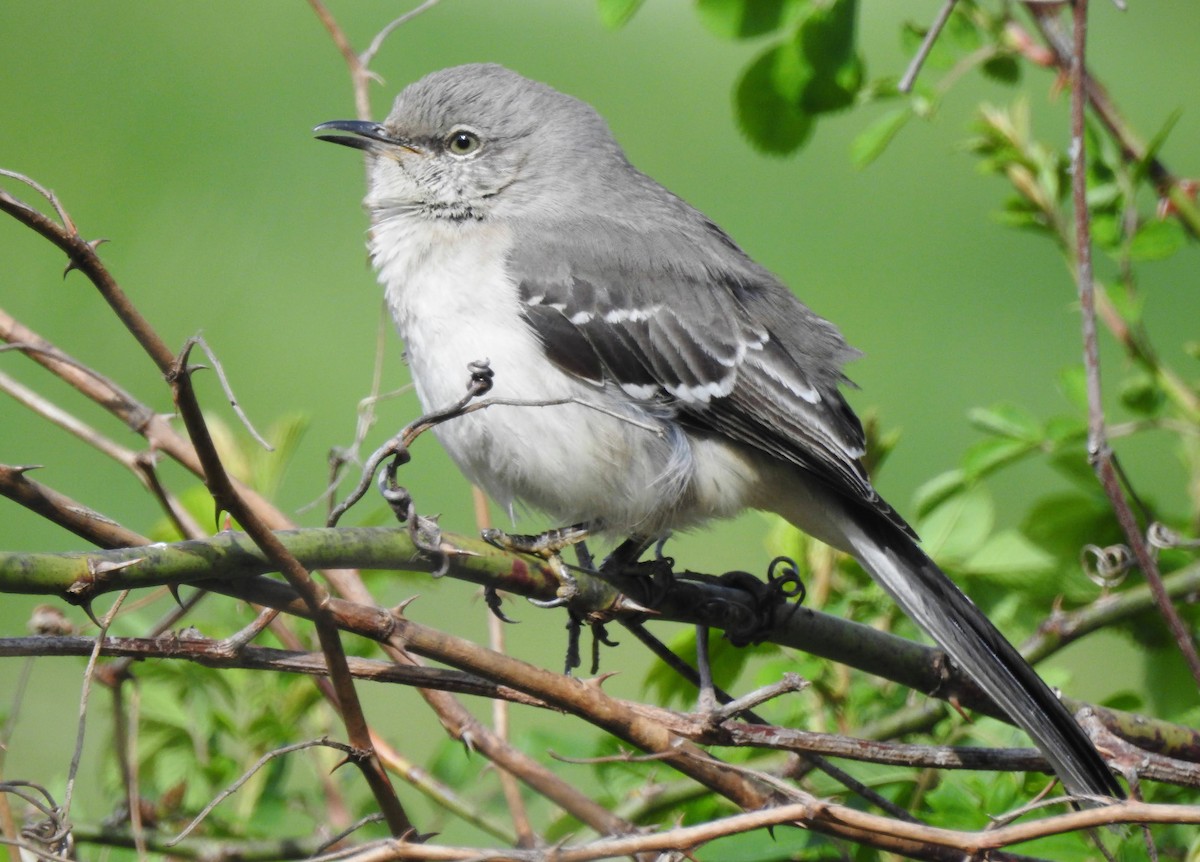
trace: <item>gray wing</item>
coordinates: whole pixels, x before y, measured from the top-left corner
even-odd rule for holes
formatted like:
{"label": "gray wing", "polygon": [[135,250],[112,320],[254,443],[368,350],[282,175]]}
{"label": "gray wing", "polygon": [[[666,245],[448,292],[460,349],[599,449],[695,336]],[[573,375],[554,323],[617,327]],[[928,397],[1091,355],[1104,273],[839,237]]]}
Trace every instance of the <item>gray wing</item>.
{"label": "gray wing", "polygon": [[678,235],[637,233],[605,221],[566,232],[561,225],[517,243],[509,259],[526,322],[538,335],[549,358],[572,375],[600,384],[619,386],[631,398],[673,406],[679,421],[697,431],[725,436],[800,467],[849,498],[867,504],[912,535],[912,531],[873,488],[860,460],[864,452],[863,427],[839,391],[843,363],[856,356],[835,327],[802,304],[774,277],[751,261],[714,224],[703,222],[705,243],[684,245]]}

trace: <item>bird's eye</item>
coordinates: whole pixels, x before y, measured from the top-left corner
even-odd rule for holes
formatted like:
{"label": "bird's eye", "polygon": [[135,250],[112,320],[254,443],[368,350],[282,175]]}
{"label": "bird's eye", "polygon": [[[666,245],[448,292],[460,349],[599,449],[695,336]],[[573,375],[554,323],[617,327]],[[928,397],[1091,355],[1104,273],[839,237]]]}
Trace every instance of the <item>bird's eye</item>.
{"label": "bird's eye", "polygon": [[451,133],[446,140],[446,146],[450,153],[456,156],[464,156],[472,154],[480,148],[481,140],[477,134],[468,130],[460,129]]}

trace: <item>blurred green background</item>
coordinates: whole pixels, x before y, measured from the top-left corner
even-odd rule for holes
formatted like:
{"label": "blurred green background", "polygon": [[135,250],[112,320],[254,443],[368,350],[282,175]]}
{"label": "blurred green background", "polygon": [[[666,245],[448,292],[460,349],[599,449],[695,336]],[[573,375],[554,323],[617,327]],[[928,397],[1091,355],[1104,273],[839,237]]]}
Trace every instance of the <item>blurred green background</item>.
{"label": "blurred green background", "polygon": [[[173,347],[200,331],[221,358],[241,403],[260,428],[293,413],[310,423],[278,495],[292,513],[319,496],[327,480],[326,453],[353,438],[356,404],[369,391],[382,303],[365,255],[361,161],[310,138],[315,123],[354,115],[348,74],[324,30],[304,3],[156,2],[0,4],[0,167],[28,174],[57,192],[85,236],[108,238],[101,254],[134,301]],[[849,143],[885,109],[877,106],[824,120],[798,158],[768,158],[750,149],[737,129],[731,105],[732,85],[760,47],[717,39],[702,27],[688,2],[653,0],[622,30],[605,30],[586,0],[447,0],[392,35],[374,66],[386,83],[371,90],[376,117],[405,83],[439,67],[494,60],[591,102],[606,116],[634,163],[707,213],[867,354],[849,370],[861,389],[850,400],[904,434],[878,485],[903,512],[920,482],[948,468],[976,436],[963,417],[970,406],[1016,401],[1041,416],[1068,409],[1055,380],[1081,353],[1073,283],[1047,242],[996,226],[992,216],[1007,193],[1001,181],[981,176],[962,146],[977,101],[1009,102],[1016,91],[972,77],[957,86],[932,123],[912,123],[877,163],[862,171],[850,165]],[[1119,13],[1108,3],[1093,3],[1092,64],[1135,129],[1148,139],[1176,108],[1184,113],[1161,155],[1177,173],[1195,175],[1200,124],[1199,6],[1189,0],[1156,0]],[[16,317],[167,413],[171,398],[152,367],[81,276],[60,277],[64,259],[48,243],[6,218],[0,224],[0,303]],[[159,514],[129,474],[9,401],[0,402],[0,461],[45,466],[35,477],[139,531],[150,530]],[[1198,329],[1197,250],[1140,268],[1148,329],[1167,360],[1194,377],[1194,365],[1179,349]],[[49,778],[36,764],[71,739],[79,666],[42,661],[33,693],[61,691],[58,707],[10,752],[7,774]],[[714,570],[763,567],[766,518],[754,515],[678,540],[671,549],[683,564]],[[474,529],[467,488],[430,437],[420,441],[404,477],[424,512],[441,512],[448,530]],[[941,2],[864,2],[860,28],[870,76],[900,73],[908,61],[897,34],[902,20],[927,23]],[[485,611],[467,585],[411,579],[396,594],[422,592],[416,618],[479,637]],[[1138,488],[1171,508],[1185,502],[1172,457],[1148,436],[1119,449]],[[6,501],[0,501],[0,549],[67,550],[82,543]],[[130,446],[139,445],[117,424],[16,354],[0,354],[0,366]],[[520,605],[511,612],[527,624],[510,628],[515,654],[557,667],[561,623]],[[1001,519],[1011,520],[1056,478],[1030,463],[995,484]],[[400,9],[392,2],[333,2],[332,11],[360,49]],[[1027,77],[1037,129],[1063,141],[1067,103],[1049,72]],[[369,449],[417,414],[412,394],[382,404]],[[4,596],[0,634],[20,634],[32,602]],[[406,382],[399,344],[389,328],[385,390]],[[1082,670],[1077,694],[1098,699],[1123,684]],[[0,712],[16,677],[16,662],[0,663]],[[201,386],[212,412],[229,417],[210,374]],[[3,187],[30,201],[34,193],[7,180]],[[304,524],[320,523],[320,509],[295,515]],[[1106,343],[1112,378],[1123,361]]]}

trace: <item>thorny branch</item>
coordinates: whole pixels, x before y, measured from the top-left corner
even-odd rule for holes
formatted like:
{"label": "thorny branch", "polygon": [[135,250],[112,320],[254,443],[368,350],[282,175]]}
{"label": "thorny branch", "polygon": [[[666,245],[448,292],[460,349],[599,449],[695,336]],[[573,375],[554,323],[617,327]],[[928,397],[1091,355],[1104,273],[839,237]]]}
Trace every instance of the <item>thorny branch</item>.
{"label": "thorny branch", "polygon": [[[218,486],[214,496],[239,518],[264,519],[252,528],[273,565],[288,572],[293,590],[260,578],[222,585],[232,594],[277,601],[292,613],[313,618],[384,641],[395,662],[403,663],[407,648],[471,670],[467,673],[341,658],[343,681],[354,693],[349,677],[387,679],[576,712],[744,805],[759,805],[781,793],[778,785],[743,769],[722,770],[722,764],[691,744],[754,745],[795,746],[850,757],[864,752],[859,740],[803,734],[783,728],[755,728],[706,716],[682,716],[608,698],[595,683],[566,680],[413,624],[397,613],[387,616],[371,605],[343,602],[326,595],[282,544],[276,548],[265,527],[280,526],[278,513],[230,481],[206,441],[198,457],[177,434],[171,455]],[[578,813],[590,800],[572,799],[555,776],[538,785],[533,764],[519,764],[517,755],[464,715],[456,719],[459,736],[599,831],[621,837],[555,848],[554,859],[589,859],[697,847],[717,837],[773,824],[802,823],[820,831],[920,858],[949,859],[1047,835],[1108,822],[1196,822],[1200,814],[1188,808],[1127,803],[995,830],[985,833],[952,833],[853,811],[787,789],[783,794],[803,801],[691,827],[644,835],[604,810]],[[71,266],[87,273],[159,368],[173,378],[190,431],[204,439],[207,433],[192,393],[185,353],[178,363],[113,283],[95,253],[96,243],[83,242],[61,203],[37,184],[17,176],[43,192],[62,220],[62,228],[24,205],[8,208],[15,199],[0,192],[0,207],[66,251]],[[117,525],[26,479],[23,468],[7,468],[0,480],[9,495],[100,545],[114,548],[132,544]],[[406,19],[437,3],[429,0],[383,29],[364,54],[356,55],[320,0],[310,2],[351,66],[360,117],[369,116],[366,95],[370,61],[387,35]],[[338,858],[461,858],[534,859],[532,852],[428,847],[395,840]],[[951,766],[971,761],[970,751],[881,745],[871,748],[879,761]],[[265,658],[263,667],[319,674],[338,666],[340,649],[332,646],[322,657],[292,654]],[[18,347],[67,379],[71,362],[35,344],[36,337],[15,336]],[[253,646],[232,654],[204,641],[208,661],[218,666],[247,666],[264,652]],[[1008,754],[980,753],[978,766],[1039,769],[1026,751]],[[174,432],[148,409],[138,416],[139,432],[170,439]],[[98,391],[112,384],[75,362],[80,387]],[[435,703],[438,692],[430,690],[430,702],[449,728],[454,701]],[[139,646],[147,654],[169,654],[170,642],[157,637]],[[85,648],[116,651],[115,641],[101,637]],[[365,598],[360,582],[341,581],[359,601]],[[521,561],[527,590],[538,577]],[[132,417],[137,403],[121,397]],[[369,619],[379,624],[370,634],[363,623]],[[1082,57],[1082,35],[1079,29],[1076,56]],[[1077,24],[1086,10],[1077,0]],[[249,508],[236,508],[239,493]],[[323,642],[338,635],[326,630]],[[123,578],[128,569],[110,571]]]}
{"label": "thorny branch", "polygon": [[0,191],[0,209],[45,237],[68,255],[70,267],[83,271],[170,384],[200,462],[204,480],[219,507],[234,515],[306,598],[314,612],[317,631],[330,662],[334,684],[338,690],[338,704],[352,744],[364,754],[356,762],[374,793],[394,835],[404,835],[413,829],[371,745],[369,732],[352,681],[345,667],[345,657],[335,628],[320,613],[326,593],[276,540],[254,506],[241,495],[230,480],[216,452],[191,385],[191,368],[187,365],[190,343],[179,357],[174,356],[141,313],[132,304],[97,255],[95,245],[84,240],[68,218],[61,225],[6,192]]}

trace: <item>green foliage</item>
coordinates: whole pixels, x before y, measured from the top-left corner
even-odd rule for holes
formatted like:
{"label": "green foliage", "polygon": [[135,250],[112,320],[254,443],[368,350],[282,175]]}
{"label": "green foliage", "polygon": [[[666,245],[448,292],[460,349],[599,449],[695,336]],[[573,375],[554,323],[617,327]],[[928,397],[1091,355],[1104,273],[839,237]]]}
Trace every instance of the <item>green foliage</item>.
{"label": "green foliage", "polygon": [[642,5],[645,0],[597,0],[597,6],[600,18],[604,25],[610,27],[619,27],[628,22]]}
{"label": "green foliage", "polygon": [[[745,68],[733,92],[738,125],[756,148],[767,154],[784,155],[797,151],[809,140],[816,120],[822,115],[846,109],[854,103],[864,88],[865,66],[858,49],[856,28],[859,0],[698,0],[695,7],[702,22],[717,36],[728,39],[770,38],[772,43]],[[607,24],[627,23],[639,4],[628,0],[600,0],[601,17]]]}
{"label": "green foliage", "polygon": [[[158,818],[179,828],[265,754],[278,748],[281,740],[295,741],[324,735],[330,715],[319,708],[320,696],[310,680],[299,676],[208,668],[186,662],[161,662],[142,666],[137,673],[142,683],[138,748],[141,793],[145,799],[159,800]],[[326,800],[317,777],[342,758],[339,753],[315,749],[276,758],[252,776],[235,795],[225,800],[202,825],[201,834],[222,837],[279,837],[281,830],[292,835],[307,835],[315,825],[323,822]],[[116,788],[120,783],[114,772],[109,781]]]}
{"label": "green foliage", "polygon": [[[1059,602],[1068,611],[1095,603],[1103,591],[1085,577],[1079,551],[1124,541],[1087,462],[1087,398],[1082,367],[1060,374],[1065,406],[1055,416],[1010,403],[977,407],[966,417],[980,437],[958,456],[955,468],[925,482],[909,510],[930,551],[1014,639],[1031,632]],[[695,0],[698,19],[720,39],[742,40],[749,59],[734,88],[735,111],[744,133],[764,153],[795,153],[813,138],[822,116],[862,105],[880,113],[865,121],[850,156],[860,167],[873,163],[911,122],[936,118],[954,84],[973,74],[1007,87],[1021,83],[1029,69],[1008,28],[1019,3],[959,1],[909,97],[897,93],[894,76],[870,80],[857,38],[859,4],[850,0]],[[1189,535],[1200,520],[1200,406],[1192,366],[1179,373],[1163,361],[1177,345],[1154,351],[1144,323],[1151,300],[1138,286],[1138,265],[1167,259],[1191,247],[1195,226],[1169,216],[1151,165],[1179,116],[1174,114],[1151,139],[1145,158],[1131,163],[1108,129],[1096,124],[1088,127],[1088,202],[1101,273],[1099,300],[1111,324],[1106,346],[1121,351],[1126,363],[1105,365],[1106,406],[1116,448],[1156,433],[1161,459],[1176,459],[1185,507],[1163,512],[1147,494],[1148,513]],[[178,825],[281,741],[320,736],[333,722],[309,679],[262,673],[217,671],[177,661],[137,665],[140,699],[138,762],[143,797],[160,801],[160,820]],[[1068,161],[1061,129],[1048,142],[1038,135],[1030,98],[1020,94],[1005,105],[980,107],[968,148],[983,173],[1002,179],[1011,188],[998,220],[1052,242],[1073,269]],[[766,646],[742,651],[714,637],[711,650],[717,681],[738,692],[777,680],[784,671],[799,672],[812,683],[806,691],[762,705],[763,716],[782,725],[856,734],[911,707],[911,693],[827,661]],[[275,760],[220,806],[202,829],[208,837],[306,835],[326,820],[328,771],[339,755],[313,750]],[[939,826],[973,828],[1029,799],[1045,786],[1045,776],[994,776],[955,771],[920,777],[907,770],[853,764],[851,771],[890,799]],[[620,815],[655,828],[676,818],[693,824],[733,812],[731,806],[658,764],[612,759],[564,772]],[[772,549],[803,561],[813,607],[911,637],[916,630],[857,566],[789,529],[776,530]],[[1112,706],[1152,710],[1159,716],[1195,726],[1194,690],[1158,617],[1148,613],[1110,628],[1137,645],[1147,684],[1110,700]],[[727,838],[696,851],[699,859],[877,859],[878,853],[837,845],[814,833],[782,828]],[[212,423],[223,456],[238,477],[272,495],[304,426],[289,418],[268,435],[285,456],[267,459],[237,431]],[[494,782],[474,781],[484,761],[455,740],[433,747],[427,766],[485,812],[503,815],[504,802]],[[520,734],[513,742],[523,751],[610,758],[623,752],[612,737],[565,723]],[[1020,744],[1019,736],[997,722],[950,716],[922,728],[938,741]],[[689,708],[696,692],[660,665],[645,678],[650,700]],[[1064,860],[1096,858],[1094,849],[1078,836],[1063,836],[1019,848],[1035,856]],[[1154,827],[1164,858],[1196,858],[1200,849],[1193,827]],[[542,835],[552,841],[579,833],[579,824],[543,806],[533,812]],[[645,0],[597,0],[600,19],[611,28],[629,23]],[[724,759],[782,772],[786,757],[772,752],[719,751]],[[1027,487],[1021,512],[999,511],[994,486],[1007,480]],[[871,470],[878,470],[896,437],[869,424]],[[212,520],[211,499],[198,484],[183,500],[204,525]],[[816,773],[803,779],[806,789],[845,798],[844,789]],[[1153,801],[1192,801],[1187,791],[1156,785],[1144,788]],[[1176,549],[1159,557],[1166,571],[1191,562],[1192,553]],[[910,56],[926,33],[910,25],[899,36]],[[137,612],[121,619],[118,628],[142,633],[150,620]],[[671,646],[694,661],[695,638],[686,631]],[[1118,858],[1144,858],[1143,846],[1131,840],[1117,850]],[[349,799],[353,815],[371,809],[360,787]],[[1061,483],[1025,481],[1038,466]],[[1200,358],[1200,344],[1184,345],[1192,360]],[[365,642],[347,641],[352,650],[368,651]],[[155,537],[174,535],[165,522]]]}
{"label": "green foliage", "polygon": [[696,0],[696,10],[702,22],[717,36],[728,39],[743,39],[769,34],[780,29],[803,7],[804,3],[797,0],[759,0],[749,3],[744,0]]}

